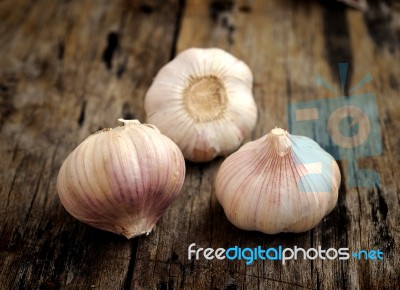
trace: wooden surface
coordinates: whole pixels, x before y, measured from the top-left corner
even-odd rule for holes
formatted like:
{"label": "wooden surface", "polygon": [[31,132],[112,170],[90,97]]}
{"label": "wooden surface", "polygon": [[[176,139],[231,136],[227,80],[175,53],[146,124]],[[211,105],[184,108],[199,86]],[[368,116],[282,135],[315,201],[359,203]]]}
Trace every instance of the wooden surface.
{"label": "wooden surface", "polygon": [[[136,1],[65,0],[54,1],[2,0],[0,6],[0,289],[324,289],[399,289],[400,273],[400,177],[400,79],[400,12],[399,1],[371,1],[369,11],[362,12],[335,5],[323,5],[317,1],[271,0],[204,1],[200,0]],[[228,222],[214,195],[213,182],[222,158],[206,164],[187,163],[187,174],[181,197],[172,205],[151,234],[130,240],[86,226],[71,217],[61,206],[55,187],[58,170],[69,152],[87,136],[101,128],[117,126],[118,117],[135,118],[144,121],[143,101],[145,93],[157,71],[178,52],[190,47],[215,47],[225,49],[242,59],[251,67],[255,77],[254,94],[259,110],[259,119],[251,139],[259,138],[275,126],[287,127],[286,103],[295,100],[308,100],[331,97],[328,92],[315,85],[315,76],[320,75],[338,87],[337,62],[350,62],[349,78],[353,85],[369,72],[375,78],[365,87],[376,94],[383,142],[383,154],[359,160],[359,167],[373,168],[381,175],[382,185],[376,188],[347,188],[345,171],[337,207],[316,228],[306,233],[271,235],[239,230]],[[384,261],[348,261],[299,260],[283,265],[277,261],[258,261],[247,267],[243,261],[187,260],[187,248],[192,242],[201,247],[278,247],[347,247],[351,249],[380,249],[384,251]]]}

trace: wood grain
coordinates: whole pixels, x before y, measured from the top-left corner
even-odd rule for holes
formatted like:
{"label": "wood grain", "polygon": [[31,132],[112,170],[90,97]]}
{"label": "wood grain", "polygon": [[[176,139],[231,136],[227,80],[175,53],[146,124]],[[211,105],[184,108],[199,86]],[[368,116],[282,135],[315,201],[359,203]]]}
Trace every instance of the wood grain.
{"label": "wood grain", "polygon": [[[0,289],[330,289],[396,289],[400,280],[400,197],[399,165],[400,161],[400,98],[400,65],[400,10],[398,4],[385,1],[372,2],[366,12],[348,9],[340,5],[325,5],[316,1],[209,0],[127,1],[45,1],[4,0],[0,2],[0,202]],[[381,175],[381,185],[374,188],[351,188],[346,186],[346,161],[339,161],[344,176],[337,207],[317,227],[307,233],[270,235],[239,230],[229,223],[215,197],[213,183],[222,158],[206,164],[187,163],[187,175],[181,196],[168,210],[151,234],[130,240],[89,227],[75,220],[61,207],[55,185],[58,170],[68,153],[87,136],[101,128],[117,126],[118,117],[145,119],[143,100],[145,93],[157,71],[179,52],[190,47],[220,47],[243,59],[252,69],[254,76],[254,94],[259,110],[258,124],[249,140],[261,137],[274,126],[288,127],[287,104],[292,101],[313,100],[333,97],[331,93],[315,85],[315,76],[320,75],[339,88],[337,62],[350,62],[349,86],[355,84],[368,72],[374,78],[364,89],[376,94],[384,150],[381,155],[358,160],[359,168],[374,168]],[[193,242],[199,247],[278,247],[347,247],[351,250],[380,249],[385,252],[384,261],[295,260],[283,265],[277,261],[257,261],[247,267],[244,261],[188,260],[187,249]]]}

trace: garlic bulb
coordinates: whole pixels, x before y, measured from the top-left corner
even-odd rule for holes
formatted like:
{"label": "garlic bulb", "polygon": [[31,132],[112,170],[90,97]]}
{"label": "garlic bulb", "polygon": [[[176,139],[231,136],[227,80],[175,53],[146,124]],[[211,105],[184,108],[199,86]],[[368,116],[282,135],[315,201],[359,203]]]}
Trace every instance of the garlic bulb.
{"label": "garlic bulb", "polygon": [[239,228],[247,230],[255,230],[270,234],[282,232],[304,232],[316,226],[334,207],[337,201],[340,182],[340,172],[336,161],[314,141],[307,137],[291,135],[282,129],[275,128],[267,135],[255,141],[247,143],[223,162],[217,174],[216,183],[216,196],[223,208],[228,219]]}
{"label": "garlic bulb", "polygon": [[60,199],[66,210],[77,219],[94,227],[119,234],[129,238],[150,232],[171,202],[176,198],[182,187],[185,173],[185,165],[183,156],[179,149],[170,139],[163,135],[153,125],[143,124],[136,120],[128,120],[118,119],[125,125],[112,129],[105,129],[90,136],[79,145],[67,158],[62,164],[57,181],[57,187]]}
{"label": "garlic bulb", "polygon": [[145,110],[147,114],[147,121],[157,126],[161,132],[169,137],[178,145],[186,159],[197,162],[209,161],[219,155],[228,155],[239,147],[245,137],[253,130],[257,117],[257,110],[252,93],[253,76],[248,66],[230,54],[220,49],[214,48],[204,49],[192,48],[182,52],[173,60],[161,69],[154,80],[145,97]]}

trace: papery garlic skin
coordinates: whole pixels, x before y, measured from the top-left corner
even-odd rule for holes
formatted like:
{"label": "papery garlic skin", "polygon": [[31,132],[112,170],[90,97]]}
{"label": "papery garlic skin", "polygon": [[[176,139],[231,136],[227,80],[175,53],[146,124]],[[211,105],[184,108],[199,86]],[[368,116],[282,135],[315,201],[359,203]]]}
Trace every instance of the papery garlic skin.
{"label": "papery garlic skin", "polygon": [[141,124],[137,121],[127,121],[119,119],[126,125],[119,127],[100,131],[88,137],[69,155],[62,165],[57,180],[57,188],[61,202],[67,211],[77,219],[94,227],[119,234],[131,238],[145,233],[148,234],[173,200],[177,197],[183,185],[185,173],[185,165],[183,155],[177,146],[167,137],[161,134],[156,127],[146,124]]}
{"label": "papery garlic skin", "polygon": [[178,145],[186,159],[197,162],[210,161],[219,155],[226,156],[238,148],[244,139],[254,129],[257,117],[257,109],[252,93],[253,76],[248,66],[243,62],[221,49],[215,48],[204,49],[196,48],[191,48],[180,53],[177,57],[167,64],[159,71],[145,97],[145,110],[147,114],[147,121],[157,126],[161,132],[169,137]]}
{"label": "papery garlic skin", "polygon": [[339,168],[335,160],[314,141],[307,137],[291,135],[282,129],[275,128],[270,133],[259,139],[246,144],[226,159],[222,164],[217,174],[216,181],[216,196],[223,208],[228,219],[239,228],[246,230],[254,230],[269,234],[275,234],[281,232],[302,232],[312,229],[336,206],[341,177]]}

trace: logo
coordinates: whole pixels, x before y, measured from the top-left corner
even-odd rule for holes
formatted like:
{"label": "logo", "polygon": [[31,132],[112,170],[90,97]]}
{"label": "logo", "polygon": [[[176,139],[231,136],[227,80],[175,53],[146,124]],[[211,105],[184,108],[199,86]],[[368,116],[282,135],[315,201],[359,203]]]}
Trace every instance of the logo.
{"label": "logo", "polygon": [[359,168],[357,159],[380,155],[382,151],[381,129],[380,128],[378,111],[376,103],[376,98],[373,93],[353,94],[373,79],[370,74],[365,75],[360,82],[349,90],[349,96],[345,96],[345,87],[347,75],[348,63],[339,63],[340,87],[340,97],[335,89],[319,75],[316,80],[317,84],[334,93],[337,96],[332,98],[295,102],[288,103],[288,117],[289,131],[295,135],[301,135],[309,137],[313,139],[318,143],[337,160],[346,160],[346,187],[371,187],[380,186],[380,175],[374,170],[370,168]]}
{"label": "logo", "polygon": [[247,265],[251,265],[254,261],[261,260],[270,260],[275,261],[279,260],[285,266],[286,261],[302,259],[305,260],[313,260],[317,259],[326,260],[349,260],[351,257],[357,260],[384,260],[384,253],[380,250],[365,250],[355,251],[350,256],[349,248],[338,248],[340,249],[330,248],[325,250],[320,247],[306,249],[296,246],[293,248],[283,248],[282,246],[266,248],[259,246],[255,248],[242,248],[237,246],[231,247],[227,249],[223,248],[219,248],[215,250],[212,248],[196,248],[196,244],[192,243],[188,248],[188,260],[198,260],[202,258],[209,260],[217,259],[222,260],[226,259],[231,260],[244,260]]}

